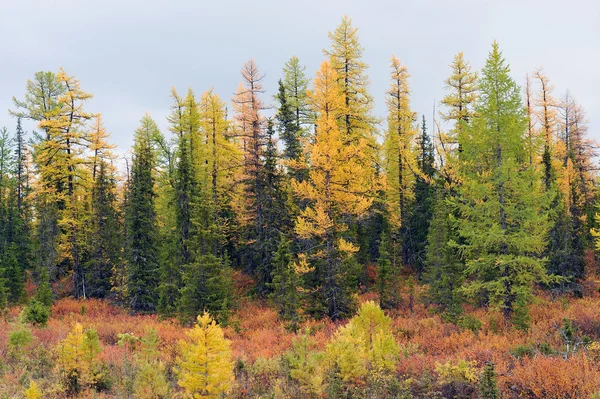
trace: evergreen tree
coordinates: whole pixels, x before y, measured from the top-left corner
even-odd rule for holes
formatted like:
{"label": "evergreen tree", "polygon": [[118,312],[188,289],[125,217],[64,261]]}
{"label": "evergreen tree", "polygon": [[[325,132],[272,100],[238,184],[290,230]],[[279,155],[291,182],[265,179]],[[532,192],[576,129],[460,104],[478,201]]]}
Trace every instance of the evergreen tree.
{"label": "evergreen tree", "polygon": [[424,280],[428,284],[427,301],[439,307],[445,314],[447,318],[456,322],[462,311],[463,296],[460,289],[464,280],[465,267],[459,256],[454,239],[458,237],[455,226],[455,220],[452,216],[453,208],[448,204],[447,199],[443,190],[438,190],[427,238],[427,244],[424,264],[425,268]]}
{"label": "evergreen tree", "polygon": [[479,81],[481,95],[476,108],[476,115],[467,131],[468,138],[460,142],[462,149],[460,168],[462,184],[459,189],[460,199],[453,202],[459,211],[458,227],[460,235],[465,241],[461,249],[466,258],[467,273],[470,277],[464,291],[471,296],[486,294],[491,304],[503,310],[505,321],[509,322],[517,301],[530,298],[532,285],[536,282],[548,282],[552,280],[546,273],[544,261],[540,256],[545,247],[545,238],[549,226],[544,207],[545,199],[536,169],[528,165],[523,139],[526,129],[526,121],[518,87],[509,75],[509,69],[495,42]]}
{"label": "evergreen tree", "polygon": [[488,362],[485,366],[482,374],[480,378],[479,387],[482,399],[500,399],[500,393],[497,384],[497,378],[493,363]]}
{"label": "evergreen tree", "polygon": [[428,233],[432,215],[435,198],[435,190],[433,185],[435,177],[434,154],[434,149],[432,141],[427,132],[425,117],[423,116],[420,135],[417,142],[419,152],[417,158],[418,172],[415,177],[414,194],[415,198],[410,209],[409,216],[407,222],[407,229],[411,238],[408,250],[408,263],[413,265],[419,276],[423,273],[424,267]]}
{"label": "evergreen tree", "polygon": [[379,252],[377,281],[377,285],[379,296],[379,304],[382,309],[392,309],[397,307],[400,302],[400,271],[398,267],[398,262],[396,257],[392,256],[393,252],[392,242],[389,239],[386,233],[382,233],[379,246]]}
{"label": "evergreen tree", "polygon": [[120,265],[122,244],[121,229],[117,207],[117,189],[115,179],[105,161],[101,160],[98,166],[92,192],[92,208],[90,222],[90,239],[89,258],[85,264],[86,296],[101,298],[107,297],[110,293],[114,269]]}
{"label": "evergreen tree", "polygon": [[25,268],[27,264],[27,246],[28,238],[25,230],[26,222],[18,208],[18,188],[17,171],[19,164],[15,148],[15,139],[8,134],[7,128],[1,128],[0,133],[0,279],[3,279],[2,288],[0,288],[3,292],[1,301],[6,300],[10,304],[22,303],[25,298]]}
{"label": "evergreen tree", "polygon": [[[294,110],[288,99],[284,84],[280,79],[279,82],[279,89],[276,98],[279,104],[279,105],[276,117],[278,123],[279,137],[283,140],[284,148],[283,155],[286,160],[298,161],[302,153],[302,149],[300,132],[300,128],[297,117],[294,113]],[[293,176],[297,179],[299,177]]]}
{"label": "evergreen tree", "polygon": [[262,196],[258,199],[264,206],[263,225],[261,232],[255,245],[257,267],[256,274],[258,291],[264,294],[268,290],[268,286],[271,281],[273,255],[277,249],[281,232],[291,232],[291,222],[286,205],[286,195],[283,185],[284,176],[278,165],[278,157],[272,120],[267,121],[267,141],[264,158],[264,166],[259,173],[259,177]]}
{"label": "evergreen tree", "polygon": [[151,144],[151,137],[158,132],[158,128],[150,116],[146,115],[142,118],[140,126],[136,131],[132,168],[128,191],[125,217],[126,225],[125,255],[127,262],[127,276],[126,281],[129,305],[134,311],[143,312],[151,312],[155,310],[157,303],[156,290],[158,283],[158,271],[157,234],[156,217],[154,205],[154,184],[153,169],[155,165],[155,157]]}
{"label": "evergreen tree", "polygon": [[300,306],[300,300],[298,291],[299,285],[298,276],[294,267],[293,256],[291,252],[291,242],[281,232],[278,246],[273,256],[272,282],[268,285],[271,290],[270,297],[273,301],[278,309],[279,317],[283,320],[292,322],[294,326],[298,321],[298,310]]}

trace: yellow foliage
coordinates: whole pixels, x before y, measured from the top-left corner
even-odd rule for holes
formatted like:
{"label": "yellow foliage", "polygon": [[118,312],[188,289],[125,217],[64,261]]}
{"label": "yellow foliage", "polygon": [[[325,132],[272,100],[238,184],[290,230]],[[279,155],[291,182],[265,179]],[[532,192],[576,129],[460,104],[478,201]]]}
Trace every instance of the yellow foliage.
{"label": "yellow foliage", "polygon": [[[293,181],[293,187],[297,196],[310,202],[309,206],[302,210],[295,227],[297,234],[303,238],[319,238],[323,239],[332,234],[346,231],[348,227],[342,220],[342,215],[363,216],[371,206],[377,182],[371,175],[372,169],[366,166],[368,162],[365,158],[367,141],[363,139],[354,142],[340,132],[337,120],[345,111],[345,104],[337,83],[337,74],[328,61],[324,61],[314,81],[314,91],[308,92],[308,98],[313,109],[317,113],[315,141],[307,145],[309,164],[309,179],[301,182]],[[341,251],[356,252],[356,247],[339,242]]]}
{"label": "yellow foliage", "polygon": [[338,330],[333,341],[327,347],[328,356],[331,362],[339,368],[341,376],[344,380],[353,380],[363,377],[368,373],[372,376],[380,376],[395,369],[399,352],[399,348],[391,328],[391,319],[385,315],[378,305],[369,300],[362,305],[357,315],[351,319],[349,323]]}
{"label": "yellow foliage", "polygon": [[28,388],[24,393],[25,399],[40,399],[44,396],[42,392],[35,381],[31,380]]}
{"label": "yellow foliage", "polygon": [[101,376],[98,369],[97,357],[101,350],[98,335],[96,331],[91,329],[84,330],[82,325],[77,323],[65,339],[60,342],[57,347],[58,359],[58,366],[61,373],[65,380],[76,380],[78,385],[93,385]]}
{"label": "yellow foliage", "polygon": [[198,316],[196,325],[186,333],[189,339],[180,341],[181,356],[178,360],[178,383],[193,399],[209,399],[229,391],[233,378],[233,364],[231,357],[230,341],[225,338],[222,330],[208,313],[204,312],[203,316]]}
{"label": "yellow foliage", "polygon": [[417,132],[413,125],[417,115],[410,109],[410,90],[408,84],[409,75],[406,68],[396,57],[392,57],[391,64],[391,78],[392,82],[387,92],[386,102],[388,110],[388,126],[385,137],[384,147],[385,151],[386,179],[386,199],[390,221],[397,226],[401,225],[405,216],[407,203],[413,196],[414,175],[420,173],[417,166],[417,158],[414,143],[414,138]]}
{"label": "yellow foliage", "polygon": [[466,361],[461,359],[455,364],[451,361],[442,364],[438,363],[436,366],[436,371],[442,381],[446,383],[457,382],[464,382],[473,383],[479,380],[479,373],[475,367],[476,363],[472,361]]}
{"label": "yellow foliage", "polygon": [[160,361],[144,361],[140,366],[134,381],[134,397],[137,399],[160,399],[169,397],[169,385],[165,376],[165,365]]}

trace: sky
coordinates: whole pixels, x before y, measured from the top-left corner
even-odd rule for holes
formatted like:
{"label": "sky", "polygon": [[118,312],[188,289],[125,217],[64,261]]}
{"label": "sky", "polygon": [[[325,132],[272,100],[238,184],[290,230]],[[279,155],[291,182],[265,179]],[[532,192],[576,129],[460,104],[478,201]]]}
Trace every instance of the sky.
{"label": "sky", "polygon": [[[85,107],[88,112],[101,113],[112,140],[123,155],[132,142],[133,134],[143,114],[150,113],[166,135],[166,119],[171,101],[169,95],[172,85],[183,95],[190,86],[198,96],[212,87],[228,103],[241,80],[240,67],[252,57],[264,74],[265,102],[272,104],[284,63],[295,54],[307,68],[307,74],[312,77],[325,57],[321,51],[329,46],[328,32],[333,31],[345,14],[351,17],[364,49],[364,60],[369,64],[370,90],[375,100],[374,114],[385,118],[385,92],[389,84],[390,58],[394,54],[409,68],[413,109],[431,122],[434,106],[444,95],[444,81],[450,72],[449,65],[457,52],[462,51],[475,69],[482,68],[494,40],[498,42],[516,81],[523,86],[525,74],[542,66],[555,87],[555,96],[560,97],[568,89],[587,112],[591,137],[600,140],[600,1],[594,0],[382,0],[219,0],[0,0],[0,124],[13,132],[16,121],[7,114],[13,107],[12,97],[23,99],[27,80],[38,71],[57,71],[60,67],[80,80],[82,89],[95,95]],[[30,131],[36,127],[28,122],[24,127]]]}

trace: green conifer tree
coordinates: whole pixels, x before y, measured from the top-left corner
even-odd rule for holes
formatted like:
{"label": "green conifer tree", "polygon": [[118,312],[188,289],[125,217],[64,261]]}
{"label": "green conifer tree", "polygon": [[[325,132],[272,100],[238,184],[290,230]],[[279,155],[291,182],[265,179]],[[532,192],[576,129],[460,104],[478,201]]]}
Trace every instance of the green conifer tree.
{"label": "green conifer tree", "polygon": [[121,259],[122,240],[120,223],[117,209],[116,186],[115,178],[109,169],[109,164],[101,160],[92,189],[92,205],[90,223],[90,239],[89,258],[85,264],[86,296],[91,297],[104,298],[110,294],[114,268],[119,267]]}
{"label": "green conifer tree", "polygon": [[155,163],[155,157],[150,138],[158,132],[158,127],[148,114],[142,118],[140,126],[136,131],[132,168],[128,192],[125,217],[126,223],[126,245],[125,252],[127,263],[127,274],[126,281],[129,305],[132,310],[140,312],[152,312],[156,310],[157,302],[156,290],[158,283],[158,272],[157,231],[154,201],[155,196],[153,170]]}
{"label": "green conifer tree", "polygon": [[293,324],[298,323],[298,310],[300,306],[300,300],[298,291],[299,285],[298,276],[294,267],[293,256],[291,252],[291,242],[281,233],[277,249],[273,255],[273,261],[272,280],[268,287],[271,289],[270,297],[276,305],[279,315],[282,320],[289,321]]}
{"label": "green conifer tree", "polygon": [[537,170],[526,163],[526,153],[523,139],[527,126],[519,88],[509,74],[510,70],[495,42],[479,81],[481,94],[476,107],[476,114],[460,145],[462,149],[460,168],[462,184],[458,190],[460,198],[453,202],[459,211],[458,230],[464,241],[460,248],[466,259],[468,282],[465,287],[465,293],[472,297],[483,294],[487,295],[490,304],[501,309],[507,322],[511,319],[518,298],[529,299],[533,283],[546,283],[552,280],[546,273],[544,262],[540,255],[544,252],[549,225],[547,214],[544,209],[546,198]]}

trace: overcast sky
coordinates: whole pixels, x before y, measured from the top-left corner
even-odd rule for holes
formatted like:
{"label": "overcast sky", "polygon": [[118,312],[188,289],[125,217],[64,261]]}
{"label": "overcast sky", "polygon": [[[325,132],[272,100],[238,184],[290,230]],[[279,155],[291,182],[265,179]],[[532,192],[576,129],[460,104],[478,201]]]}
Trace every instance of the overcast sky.
{"label": "overcast sky", "polygon": [[600,140],[600,1],[596,0],[388,0],[236,0],[0,0],[0,125],[14,130],[15,121],[8,116],[13,96],[23,98],[26,80],[39,70],[57,71],[62,65],[66,72],[79,78],[83,89],[94,94],[86,110],[103,114],[105,124],[122,154],[131,143],[133,132],[144,113],[148,111],[164,131],[170,104],[169,91],[173,85],[183,94],[191,86],[197,94],[213,87],[220,96],[229,102],[240,80],[239,70],[246,60],[254,58],[265,77],[266,100],[271,103],[283,65],[292,55],[298,56],[312,78],[323,58],[322,49],[329,46],[328,33],[335,28],[345,13],[352,18],[365,51],[363,57],[370,66],[371,93],[376,99],[375,114],[385,116],[384,94],[389,82],[389,60],[393,53],[408,67],[411,76],[412,104],[415,111],[431,119],[433,104],[443,96],[443,82],[450,72],[449,66],[455,53],[462,51],[476,69],[482,66],[494,40],[498,41],[518,83],[523,85],[525,73],[542,66],[554,84],[557,97],[568,88],[587,111],[592,137]]}

